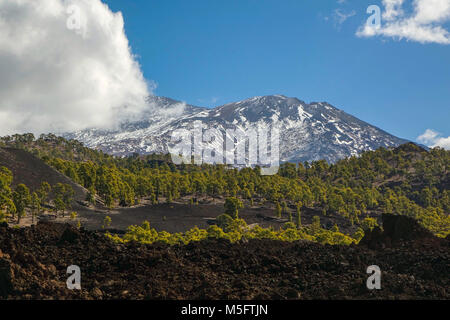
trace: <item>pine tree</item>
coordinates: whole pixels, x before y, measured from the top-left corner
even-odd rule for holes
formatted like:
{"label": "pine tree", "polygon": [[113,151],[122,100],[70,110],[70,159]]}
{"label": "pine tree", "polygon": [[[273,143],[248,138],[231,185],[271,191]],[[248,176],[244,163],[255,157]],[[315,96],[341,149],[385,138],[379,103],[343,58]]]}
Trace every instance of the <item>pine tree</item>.
{"label": "pine tree", "polygon": [[16,188],[13,194],[13,200],[17,211],[18,217],[17,223],[20,224],[21,217],[25,214],[25,210],[28,205],[30,204],[31,200],[30,192],[28,188],[23,184],[19,184]]}
{"label": "pine tree", "polygon": [[112,219],[108,216],[107,215],[104,219],[102,228],[104,229],[110,226],[112,221]]}
{"label": "pine tree", "polygon": [[316,232],[320,229],[321,225],[320,224],[320,217],[318,216],[314,216],[312,220],[312,230],[313,228],[314,232]]}
{"label": "pine tree", "polygon": [[36,192],[40,200],[40,204],[41,206],[45,206],[48,202],[48,196],[52,189],[49,183],[47,182],[43,182],[40,187]]}
{"label": "pine tree", "polygon": [[297,227],[299,230],[302,226],[301,215],[301,209],[302,205],[301,202],[298,202],[296,207],[297,221]]}
{"label": "pine tree", "polygon": [[239,209],[243,208],[243,204],[241,200],[235,197],[230,197],[225,200],[225,204],[224,205],[225,209],[225,213],[231,215],[234,219],[238,219],[239,215]]}
{"label": "pine tree", "polygon": [[278,218],[281,218],[282,212],[282,208],[280,204],[278,203],[280,202],[276,202],[276,214]]}
{"label": "pine tree", "polygon": [[37,193],[35,192],[33,192],[31,198],[31,202],[32,218],[32,223],[34,223],[35,217],[39,214],[41,210],[41,206],[40,204],[41,202],[39,197]]}
{"label": "pine tree", "polygon": [[13,214],[13,219],[15,214],[16,210],[14,203],[12,199],[12,191],[9,185],[12,183],[13,177],[11,171],[5,167],[1,167],[0,170],[0,221],[4,221],[9,215],[9,214]]}

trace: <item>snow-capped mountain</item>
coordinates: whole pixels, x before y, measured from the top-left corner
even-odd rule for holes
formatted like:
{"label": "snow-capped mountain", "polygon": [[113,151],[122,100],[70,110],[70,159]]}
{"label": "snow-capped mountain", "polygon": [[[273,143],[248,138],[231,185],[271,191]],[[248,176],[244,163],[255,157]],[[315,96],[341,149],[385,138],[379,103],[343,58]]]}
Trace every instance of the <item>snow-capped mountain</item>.
{"label": "snow-capped mountain", "polygon": [[[66,138],[77,139],[89,147],[100,149],[108,153],[118,155],[127,155],[135,152],[142,154],[168,152],[174,130],[184,129],[193,130],[195,120],[201,122],[204,129],[213,128],[225,133],[225,129],[245,130],[257,127],[277,126],[280,131],[280,160],[296,162],[324,159],[330,162],[334,162],[342,158],[354,155],[366,150],[372,150],[382,147],[393,147],[407,142],[350,115],[325,102],[308,104],[296,98],[291,98],[280,95],[256,97],[210,109],[187,105],[171,99],[160,97],[151,97],[149,101],[153,107],[139,121],[122,123],[117,130],[87,130],[66,134]],[[223,146],[223,134],[214,137],[213,141],[216,146]]]}

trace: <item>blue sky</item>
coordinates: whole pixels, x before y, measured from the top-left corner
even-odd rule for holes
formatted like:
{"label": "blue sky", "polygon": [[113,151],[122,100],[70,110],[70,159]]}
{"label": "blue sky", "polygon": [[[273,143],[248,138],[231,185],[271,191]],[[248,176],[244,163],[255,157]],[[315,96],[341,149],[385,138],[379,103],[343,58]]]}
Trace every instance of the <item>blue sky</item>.
{"label": "blue sky", "polygon": [[[343,110],[400,137],[414,140],[429,128],[445,137],[450,136],[450,45],[441,43],[418,41],[414,38],[394,39],[387,36],[361,37],[355,34],[370,16],[366,12],[368,5],[375,4],[383,8],[381,1],[348,0],[344,1],[330,0],[231,0],[227,1],[209,0],[188,1],[184,0],[104,0],[113,11],[121,11],[125,21],[125,28],[133,53],[137,55],[146,79],[157,83],[156,94],[184,101],[190,104],[211,107],[259,95],[282,94],[299,98],[307,102],[326,101]],[[449,31],[447,19],[441,26]],[[405,6],[405,15],[409,15],[410,7]]]}

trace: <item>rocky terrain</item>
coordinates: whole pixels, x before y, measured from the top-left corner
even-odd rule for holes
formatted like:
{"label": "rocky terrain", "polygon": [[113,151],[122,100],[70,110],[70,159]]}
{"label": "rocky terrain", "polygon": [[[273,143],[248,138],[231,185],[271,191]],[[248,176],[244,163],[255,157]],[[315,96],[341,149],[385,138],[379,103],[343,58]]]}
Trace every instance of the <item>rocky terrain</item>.
{"label": "rocky terrain", "polygon": [[[0,226],[0,296],[5,299],[449,299],[450,240],[436,238],[412,220],[405,217],[384,215],[383,219],[384,231],[376,228],[356,246],[325,246],[310,242],[242,241],[233,245],[226,241],[210,240],[185,246],[143,245],[136,243],[118,245],[109,241],[100,233],[74,229],[68,225],[41,223],[34,227],[18,229],[7,228],[6,224]],[[366,268],[371,265],[378,265],[382,271],[381,290],[368,290],[366,286]],[[66,287],[66,268],[71,265],[78,265],[81,269],[81,290],[70,291]]]}
{"label": "rocky terrain", "polygon": [[210,109],[192,106],[164,97],[150,97],[148,111],[137,121],[123,123],[118,129],[108,130],[90,129],[64,134],[67,139],[75,139],[92,148],[98,148],[109,154],[119,155],[159,153],[168,153],[173,146],[171,139],[173,131],[182,129],[193,130],[195,121],[201,121],[204,130],[211,129],[217,130],[207,142],[206,146],[223,156],[223,148],[226,129],[234,129],[241,133],[257,128],[266,132],[267,128],[276,127],[280,130],[280,161],[298,162],[324,159],[330,162],[358,154],[363,151],[374,150],[380,147],[394,147],[407,142],[361,120],[325,102],[315,102],[307,103],[299,99],[278,95],[256,97]]}

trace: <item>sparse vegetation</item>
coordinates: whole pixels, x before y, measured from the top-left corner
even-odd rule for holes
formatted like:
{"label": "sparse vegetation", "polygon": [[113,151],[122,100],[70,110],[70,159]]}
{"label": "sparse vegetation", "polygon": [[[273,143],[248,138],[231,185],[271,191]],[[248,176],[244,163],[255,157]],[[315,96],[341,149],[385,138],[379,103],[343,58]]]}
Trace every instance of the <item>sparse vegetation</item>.
{"label": "sparse vegetation", "polygon": [[183,244],[187,244],[193,241],[200,241],[209,238],[222,239],[226,239],[233,243],[243,239],[267,239],[291,242],[301,240],[317,241],[323,244],[340,245],[347,245],[358,242],[360,238],[356,239],[339,232],[339,230],[326,230],[315,224],[309,227],[299,228],[293,223],[286,223],[282,229],[278,230],[271,228],[263,228],[259,226],[249,227],[243,219],[232,219],[229,215],[225,214],[218,218],[218,225],[211,226],[207,229],[200,229],[196,227],[183,233],[169,233],[165,231],[160,232],[150,227],[150,223],[146,221],[140,226],[130,226],[123,237],[107,233],[107,236],[115,242],[124,243],[131,241],[135,241],[147,244],[161,242],[172,245]]}
{"label": "sparse vegetation", "polygon": [[103,229],[107,228],[111,225],[112,221],[111,217],[107,216],[104,219],[103,225]]}

